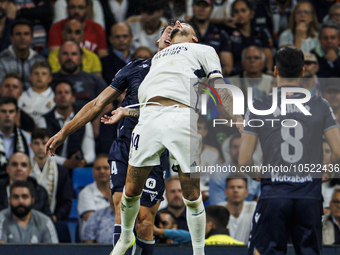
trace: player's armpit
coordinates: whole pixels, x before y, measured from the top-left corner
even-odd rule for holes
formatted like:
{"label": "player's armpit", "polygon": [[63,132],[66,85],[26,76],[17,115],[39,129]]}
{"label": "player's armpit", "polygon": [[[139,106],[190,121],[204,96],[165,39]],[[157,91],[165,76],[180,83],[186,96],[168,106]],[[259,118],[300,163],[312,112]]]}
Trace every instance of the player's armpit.
{"label": "player's armpit", "polygon": [[337,126],[326,131],[324,134],[332,150],[331,163],[334,164],[340,164],[340,130]]}
{"label": "player's armpit", "polygon": [[[238,161],[240,166],[252,166],[254,165],[252,156],[255,150],[258,138],[256,135],[247,133],[242,133],[241,139],[241,143],[239,152],[239,156]],[[258,173],[246,173],[252,178],[256,179],[260,177],[260,172]]]}

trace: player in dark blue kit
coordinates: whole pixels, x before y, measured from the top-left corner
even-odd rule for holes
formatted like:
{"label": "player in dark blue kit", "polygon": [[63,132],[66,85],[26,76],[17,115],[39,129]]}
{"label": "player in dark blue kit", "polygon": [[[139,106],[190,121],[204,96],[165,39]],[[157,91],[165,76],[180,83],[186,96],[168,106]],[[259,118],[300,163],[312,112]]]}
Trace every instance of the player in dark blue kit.
{"label": "player in dark blue kit", "polygon": [[[149,60],[135,60],[131,62],[117,73],[110,86],[103,91],[97,98],[85,105],[69,123],[47,142],[45,149],[48,153],[53,156],[57,147],[65,141],[66,137],[90,121],[95,117],[109,104],[123,93],[127,89],[126,96],[122,103],[122,107],[129,105],[133,105],[138,104],[138,87],[150,69],[151,59]],[[161,157],[161,166],[154,167],[155,171],[151,171],[143,190],[143,194],[141,198],[141,205],[136,224],[137,239],[136,242],[137,246],[134,254],[153,254],[154,245],[153,232],[154,219],[160,203],[163,199],[164,187],[164,178],[163,169],[166,169],[167,156],[163,153]],[[115,205],[115,218],[114,243],[119,239],[121,218],[120,217],[120,210],[122,191],[125,184],[127,171],[128,157],[130,149],[131,134],[138,120],[135,116],[136,109],[132,108],[128,110],[130,116],[121,120],[118,130],[118,137],[113,143],[109,155],[109,161],[111,168],[111,187],[113,200]],[[159,51],[170,45],[170,35],[175,23],[170,23],[163,31],[158,43],[159,47]],[[132,249],[129,249],[126,254],[131,254]],[[135,146],[132,141],[131,146]]]}
{"label": "player in dark blue kit", "polygon": [[[303,75],[304,57],[302,51],[292,47],[286,47],[278,51],[276,57],[276,65],[274,72],[278,80],[278,99],[276,111],[270,115],[260,116],[247,111],[245,118],[246,125],[242,136],[239,157],[239,164],[245,166],[253,166],[252,155],[258,138],[263,152],[263,166],[285,166],[286,170],[290,168],[291,172],[280,171],[263,175],[261,181],[261,196],[254,214],[252,231],[249,242],[249,255],[286,254],[288,237],[292,240],[296,254],[303,255],[321,254],[322,240],[322,213],[321,175],[318,176],[311,172],[322,168],[323,159],[322,144],[323,134],[327,139],[333,151],[332,164],[338,164],[340,157],[340,132],[331,109],[326,101],[321,97],[311,97],[309,101],[301,105],[312,115],[307,115],[294,104],[288,104],[286,115],[281,114],[281,92],[286,89],[292,92],[286,94],[289,99],[303,100],[306,96],[303,92],[296,92],[299,85],[299,78]],[[273,100],[273,94],[254,100],[253,105],[256,110],[266,110],[271,108]],[[263,127],[254,127],[256,122],[247,125],[248,121],[254,119],[263,120]],[[282,125],[284,119],[291,119]],[[299,167],[304,171],[293,170]],[[266,121],[269,119],[276,119],[276,121]]]}

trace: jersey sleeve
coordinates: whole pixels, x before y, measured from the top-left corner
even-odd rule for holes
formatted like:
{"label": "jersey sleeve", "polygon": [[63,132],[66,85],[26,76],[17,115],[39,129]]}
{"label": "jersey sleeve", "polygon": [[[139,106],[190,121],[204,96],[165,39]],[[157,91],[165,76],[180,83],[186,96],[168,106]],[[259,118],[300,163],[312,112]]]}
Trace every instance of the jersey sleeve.
{"label": "jersey sleeve", "polygon": [[323,132],[325,132],[330,129],[338,126],[336,120],[336,118],[331,107],[330,107],[328,103],[325,99],[321,99],[323,100],[324,113],[323,116]]}
{"label": "jersey sleeve", "polygon": [[127,81],[127,78],[131,75],[131,71],[133,67],[137,64],[138,61],[141,62],[141,60],[137,60],[130,62],[125,66],[117,72],[110,85],[113,88],[118,91],[118,92],[123,93],[127,88],[129,84]]}
{"label": "jersey sleeve", "polygon": [[204,46],[201,51],[201,56],[200,63],[202,66],[206,74],[206,77],[210,79],[217,78],[219,77],[223,78],[221,68],[221,64],[218,56],[216,52],[213,47],[208,46]]}

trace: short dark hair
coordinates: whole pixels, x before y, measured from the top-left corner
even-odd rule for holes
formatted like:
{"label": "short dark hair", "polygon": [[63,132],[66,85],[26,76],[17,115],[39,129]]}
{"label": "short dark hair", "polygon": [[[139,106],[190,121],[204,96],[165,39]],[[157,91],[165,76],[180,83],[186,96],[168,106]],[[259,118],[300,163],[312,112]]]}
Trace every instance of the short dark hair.
{"label": "short dark hair", "polygon": [[50,72],[51,74],[52,70],[50,64],[46,61],[38,61],[34,63],[31,68],[30,72],[32,73],[34,69],[41,68],[47,68]]}
{"label": "short dark hair", "polygon": [[7,73],[2,80],[1,85],[5,79],[10,78],[14,78],[20,80],[21,84],[22,82],[20,75],[16,73],[12,72],[8,73]]}
{"label": "short dark hair", "polygon": [[36,192],[34,187],[33,184],[27,181],[25,181],[19,180],[21,181],[15,181],[10,187],[10,195],[12,195],[12,190],[15,188],[21,187],[22,188],[27,188],[29,191],[31,196],[34,197],[35,197],[35,192]]}
{"label": "short dark hair", "polygon": [[52,133],[50,129],[42,128],[36,128],[32,131],[31,138],[32,142],[35,139],[42,139],[42,140],[47,137],[50,138],[52,135]]}
{"label": "short dark hair", "polygon": [[150,14],[152,14],[156,11],[160,10],[164,10],[164,6],[166,6],[166,1],[164,0],[151,0],[153,1],[147,0],[141,0],[140,3],[140,10],[141,14],[142,12]]}
{"label": "short dark hair", "polygon": [[169,214],[171,216],[171,220],[173,224],[177,224],[176,218],[174,214],[167,209],[165,208],[162,209],[157,212],[159,214]]}
{"label": "short dark hair", "polygon": [[230,214],[227,208],[223,206],[215,205],[210,205],[205,207],[207,222],[212,221],[216,226],[226,228],[228,224],[229,220]]}
{"label": "short dark hair", "polygon": [[254,11],[254,7],[251,1],[247,0],[235,0],[232,4],[231,8],[232,12],[233,13],[236,3],[240,2],[244,2],[246,4],[247,8],[251,9],[250,10],[250,11]]}
{"label": "short dark hair", "polygon": [[[89,4],[89,0],[84,0],[86,4],[87,7]],[[70,0],[66,0],[68,6]]]}
{"label": "short dark hair", "polygon": [[339,25],[336,22],[329,20],[325,22],[324,22],[321,26],[319,30],[319,39],[321,35],[323,29],[330,28],[335,29],[337,32],[339,37],[340,35],[340,29]]}
{"label": "short dark hair", "polygon": [[14,104],[16,107],[16,111],[18,110],[18,106],[17,101],[14,97],[10,97],[6,96],[5,97],[1,97],[0,100],[0,108],[2,105],[9,104]]}
{"label": "short dark hair", "polygon": [[170,26],[173,27],[175,24],[177,20],[175,19],[169,19],[167,25],[164,26],[161,31],[161,36],[169,25]]}
{"label": "short dark hair", "polygon": [[13,35],[13,31],[16,26],[21,25],[25,25],[29,26],[31,33],[32,37],[33,35],[33,25],[29,20],[25,19],[19,19],[17,20],[16,20],[12,23],[11,28],[11,35]]}
{"label": "short dark hair", "polygon": [[100,153],[96,155],[95,160],[96,160],[100,158],[108,158],[108,154],[104,153]]}
{"label": "short dark hair", "polygon": [[248,182],[248,180],[246,174],[239,172],[234,172],[236,173],[231,173],[227,176],[226,181],[226,189],[228,186],[228,182],[233,179],[240,179],[244,180],[246,185],[246,190],[248,187],[247,188]]}
{"label": "short dark hair", "polygon": [[56,82],[54,86],[53,85],[53,89],[54,93],[56,93],[56,89],[59,84],[64,83],[68,84],[71,88],[72,94],[73,95],[77,92],[75,91],[73,83],[68,80],[61,80],[57,82]]}
{"label": "short dark hair", "polygon": [[303,52],[295,47],[291,46],[287,46],[282,48],[276,53],[276,58],[275,56],[277,71],[280,77],[285,78],[299,78],[303,69],[304,65],[304,57]]}

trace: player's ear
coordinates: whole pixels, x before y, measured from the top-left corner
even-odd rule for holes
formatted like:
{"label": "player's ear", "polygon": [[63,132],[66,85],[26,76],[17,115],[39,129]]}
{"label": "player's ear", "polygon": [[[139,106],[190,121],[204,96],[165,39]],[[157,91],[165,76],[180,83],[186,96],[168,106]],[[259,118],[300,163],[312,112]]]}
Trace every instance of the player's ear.
{"label": "player's ear", "polygon": [[193,36],[192,39],[193,42],[196,43],[198,42],[198,40],[196,36]]}
{"label": "player's ear", "polygon": [[274,75],[276,78],[278,74],[277,70],[277,67],[275,65],[274,68]]}
{"label": "player's ear", "polygon": [[300,77],[303,77],[305,70],[305,68],[303,67],[301,72]]}

